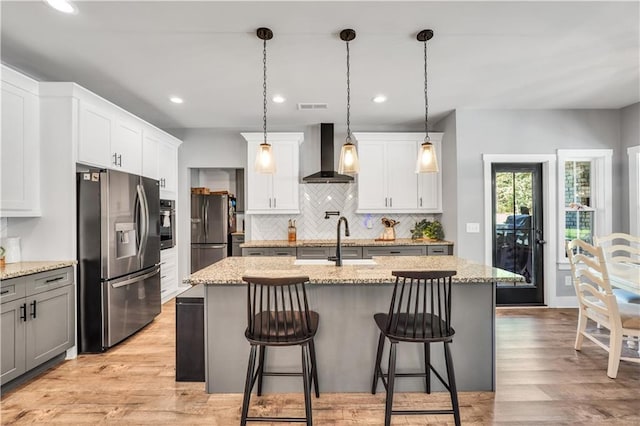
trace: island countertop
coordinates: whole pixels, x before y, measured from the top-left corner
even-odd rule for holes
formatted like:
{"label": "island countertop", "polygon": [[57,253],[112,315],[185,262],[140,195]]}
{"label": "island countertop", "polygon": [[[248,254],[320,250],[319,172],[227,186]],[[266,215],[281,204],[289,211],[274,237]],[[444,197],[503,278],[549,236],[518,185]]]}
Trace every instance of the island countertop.
{"label": "island countertop", "polygon": [[12,263],[8,263],[0,268],[0,280],[4,280],[33,274],[62,268],[73,265],[77,263],[75,260],[70,260],[66,261],[29,261]]}
{"label": "island countertop", "polygon": [[[256,240],[248,241],[240,245],[241,248],[258,248],[269,247],[286,248],[309,247],[336,247],[336,239],[313,239],[311,240],[298,240],[294,242],[290,242],[287,240]],[[408,238],[400,238],[393,240],[355,239],[343,238],[341,242],[341,246],[413,246],[418,245],[422,246],[429,245],[453,245],[453,242],[442,240],[437,241],[415,240]]]}
{"label": "island countertop", "polygon": [[525,280],[522,276],[500,269],[491,267],[454,256],[382,256],[373,258],[375,265],[346,265],[339,267],[332,265],[295,265],[296,257],[280,256],[276,257],[228,257],[201,270],[194,273],[184,280],[185,283],[210,285],[243,284],[242,275],[281,276],[301,275],[308,276],[311,284],[377,284],[392,283],[396,279],[390,274],[394,270],[455,270],[458,274],[451,279],[455,283],[483,283],[501,281],[510,281],[521,282]]}

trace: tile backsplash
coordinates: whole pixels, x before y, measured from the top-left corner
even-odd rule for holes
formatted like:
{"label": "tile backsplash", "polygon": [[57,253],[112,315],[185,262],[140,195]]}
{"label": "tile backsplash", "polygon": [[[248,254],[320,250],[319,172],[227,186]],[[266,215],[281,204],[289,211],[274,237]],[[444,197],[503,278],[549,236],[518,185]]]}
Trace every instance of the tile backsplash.
{"label": "tile backsplash", "polygon": [[[410,238],[412,229],[417,221],[424,219],[439,219],[439,215],[417,214],[356,214],[357,204],[357,184],[300,184],[300,207],[301,213],[297,215],[255,215],[247,216],[250,220],[249,240],[282,240],[287,239],[288,219],[296,220],[297,234],[297,239],[336,239],[336,227],[337,215],[325,220],[325,211],[339,211],[341,216],[345,216],[349,222],[351,238],[358,239],[374,239],[380,237],[384,227],[381,222],[382,216],[394,219],[400,222],[395,228],[396,232],[396,238]],[[371,223],[371,229],[366,225]]]}

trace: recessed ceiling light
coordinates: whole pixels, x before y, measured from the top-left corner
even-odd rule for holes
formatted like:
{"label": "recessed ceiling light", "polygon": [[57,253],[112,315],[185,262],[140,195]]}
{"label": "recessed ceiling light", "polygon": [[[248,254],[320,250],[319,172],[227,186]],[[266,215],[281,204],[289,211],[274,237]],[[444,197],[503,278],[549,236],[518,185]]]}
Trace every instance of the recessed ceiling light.
{"label": "recessed ceiling light", "polygon": [[387,99],[388,98],[384,95],[377,95],[371,100],[376,103],[382,103],[386,101]]}
{"label": "recessed ceiling light", "polygon": [[73,3],[68,0],[44,0],[49,6],[61,12],[68,14],[76,14],[78,11],[77,7]]}
{"label": "recessed ceiling light", "polygon": [[279,95],[274,95],[272,99],[274,103],[282,103],[286,100],[283,96]]}
{"label": "recessed ceiling light", "polygon": [[185,101],[182,98],[174,96],[170,97],[170,99],[171,103],[180,104],[181,104]]}

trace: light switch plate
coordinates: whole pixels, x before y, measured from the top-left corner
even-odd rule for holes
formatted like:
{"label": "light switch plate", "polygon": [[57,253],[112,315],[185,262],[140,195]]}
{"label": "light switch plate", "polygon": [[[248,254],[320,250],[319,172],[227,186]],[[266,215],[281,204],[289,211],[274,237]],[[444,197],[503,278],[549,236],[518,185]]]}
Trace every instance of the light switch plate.
{"label": "light switch plate", "polygon": [[480,224],[478,223],[466,223],[466,232],[469,233],[479,233],[480,231]]}

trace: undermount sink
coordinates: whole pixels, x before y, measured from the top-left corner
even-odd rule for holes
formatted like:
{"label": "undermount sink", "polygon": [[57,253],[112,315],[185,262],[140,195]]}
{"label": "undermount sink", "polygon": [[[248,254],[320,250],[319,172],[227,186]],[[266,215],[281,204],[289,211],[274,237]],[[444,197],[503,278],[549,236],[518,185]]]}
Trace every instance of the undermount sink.
{"label": "undermount sink", "polygon": [[[325,265],[330,266],[335,265],[335,261],[324,259],[297,259],[294,261],[294,265]],[[343,266],[354,265],[376,265],[376,262],[372,259],[342,259]]]}

